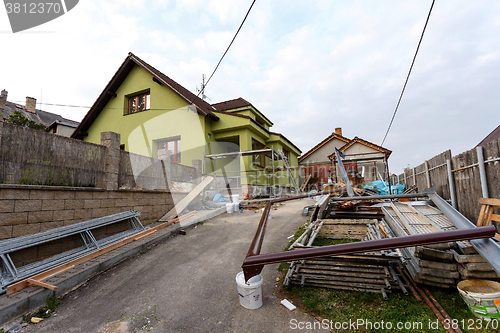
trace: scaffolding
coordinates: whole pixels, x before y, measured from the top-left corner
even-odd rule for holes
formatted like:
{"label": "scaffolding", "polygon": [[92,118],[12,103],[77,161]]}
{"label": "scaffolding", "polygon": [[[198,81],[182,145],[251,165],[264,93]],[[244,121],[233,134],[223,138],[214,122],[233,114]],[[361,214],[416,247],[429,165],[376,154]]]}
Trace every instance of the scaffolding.
{"label": "scaffolding", "polygon": [[[214,189],[217,190],[226,189],[231,196],[233,190],[242,190],[243,188],[241,181],[242,178],[249,179],[255,176],[255,186],[259,186],[259,177],[267,177],[267,186],[271,187],[272,191],[268,194],[274,198],[283,196],[283,188],[293,187],[296,194],[300,194],[300,190],[290,167],[288,159],[285,155],[282,150],[274,150],[274,148],[267,148],[265,149],[233,152],[204,155],[203,166],[203,173],[212,175],[217,179],[223,178],[225,186]],[[271,158],[271,169],[255,170],[241,170],[235,171],[226,171],[224,166],[220,166],[221,175],[217,173],[217,160],[225,158],[233,158],[251,156],[258,156],[258,155]],[[281,185],[281,176],[280,172],[284,169],[288,173],[289,183],[290,186]],[[211,172],[207,172],[207,159],[214,163],[211,167]],[[284,166],[279,166],[280,159]],[[247,184],[250,185],[247,180]]]}

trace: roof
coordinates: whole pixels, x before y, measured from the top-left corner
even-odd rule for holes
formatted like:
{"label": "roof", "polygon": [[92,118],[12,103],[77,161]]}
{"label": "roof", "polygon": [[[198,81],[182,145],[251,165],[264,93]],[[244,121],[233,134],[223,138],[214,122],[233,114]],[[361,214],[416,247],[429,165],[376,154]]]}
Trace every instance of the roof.
{"label": "roof", "polygon": [[299,151],[300,154],[301,152],[301,150],[288,139],[283,135],[280,133],[274,132],[270,132],[270,134],[276,135],[283,139],[285,141],[293,147],[298,151]]}
{"label": "roof", "polygon": [[316,151],[329,142],[335,138],[347,143],[351,140],[343,136],[339,135],[334,132],[329,136],[311,149],[299,158],[299,162],[306,158]]}
{"label": "roof", "polygon": [[209,104],[161,72],[130,52],[97,99],[71,137],[81,139],[111,98],[116,95],[115,93],[119,87],[124,81],[130,72],[136,65],[141,67],[151,74],[156,83],[164,85],[172,90],[187,102],[195,105],[198,113],[216,120],[220,119],[212,112],[213,107]]}
{"label": "roof", "polygon": [[[382,153],[387,154],[388,157],[392,152],[392,151],[385,148],[362,139],[356,136],[346,144],[339,149],[339,151],[343,152],[344,151],[356,143],[359,143],[366,146],[381,152]],[[330,160],[335,158],[335,153],[332,153],[332,154],[328,156]]]}
{"label": "roof", "polygon": [[482,146],[490,142],[500,139],[500,125],[495,129],[479,143],[478,144],[476,147],[478,146]]}
{"label": "roof", "polygon": [[213,107],[217,109],[217,111],[225,111],[246,107],[251,107],[255,109],[259,114],[261,116],[268,122],[272,125],[274,124],[267,118],[267,117],[248,101],[240,97],[239,98],[218,103],[212,104]]}
{"label": "roof", "polygon": [[53,122],[48,126],[47,127],[51,128],[56,126],[57,125],[62,125],[70,127],[77,128],[79,124],[79,122],[73,121],[68,119],[62,118],[62,120],[56,120]]}
{"label": "roof", "polygon": [[35,113],[27,111],[24,105],[22,105],[7,101],[4,109],[3,116],[5,119],[7,118],[16,111],[20,112],[26,117],[30,120],[42,125],[48,126],[57,121],[71,123],[75,125],[71,127],[76,127],[80,123],[64,118],[60,115],[49,112],[36,109]]}

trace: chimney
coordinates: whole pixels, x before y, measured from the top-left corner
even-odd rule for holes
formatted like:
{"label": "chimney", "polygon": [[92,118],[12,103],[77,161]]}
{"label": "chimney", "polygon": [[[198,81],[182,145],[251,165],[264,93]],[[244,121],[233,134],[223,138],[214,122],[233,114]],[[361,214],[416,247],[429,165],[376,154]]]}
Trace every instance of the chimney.
{"label": "chimney", "polygon": [[335,134],[340,135],[338,136],[342,136],[342,128],[340,127],[336,128],[335,129]]}
{"label": "chimney", "polygon": [[26,106],[26,111],[33,113],[36,113],[36,99],[31,97],[26,96],[26,103],[25,108]]}
{"label": "chimney", "polygon": [[0,100],[0,122],[3,122],[4,116],[4,111],[7,98],[8,93],[5,89],[1,91]]}

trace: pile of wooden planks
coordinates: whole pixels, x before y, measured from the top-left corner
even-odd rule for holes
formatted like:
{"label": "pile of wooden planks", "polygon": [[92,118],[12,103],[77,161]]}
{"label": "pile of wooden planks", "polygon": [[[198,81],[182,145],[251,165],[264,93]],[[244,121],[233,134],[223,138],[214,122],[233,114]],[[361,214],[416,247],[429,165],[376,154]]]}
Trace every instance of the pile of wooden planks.
{"label": "pile of wooden planks", "polygon": [[[428,285],[446,288],[455,287],[460,280],[474,278],[497,277],[492,268],[476,252],[469,241],[460,241],[424,246],[420,246],[402,249],[408,262],[407,268],[413,278],[416,282]],[[416,202],[396,203],[392,202],[382,208],[387,223],[397,237],[445,231],[457,229],[452,222],[440,211],[424,202]],[[468,260],[480,260],[475,262]],[[475,265],[479,262],[483,265]],[[482,268],[486,271],[478,271]],[[484,274],[478,272],[488,272]]]}

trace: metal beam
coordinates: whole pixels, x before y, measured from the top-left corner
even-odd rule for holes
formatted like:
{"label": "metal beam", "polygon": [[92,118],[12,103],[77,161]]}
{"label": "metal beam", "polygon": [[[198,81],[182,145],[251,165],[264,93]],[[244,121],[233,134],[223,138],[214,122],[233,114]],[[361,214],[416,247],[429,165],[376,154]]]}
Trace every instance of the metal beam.
{"label": "metal beam", "polygon": [[354,197],[354,193],[350,185],[350,182],[347,173],[345,169],[342,161],[341,158],[343,156],[340,151],[336,148],[335,147],[335,152],[338,164],[339,164],[339,168],[341,172],[345,185],[347,192],[350,197]]}

